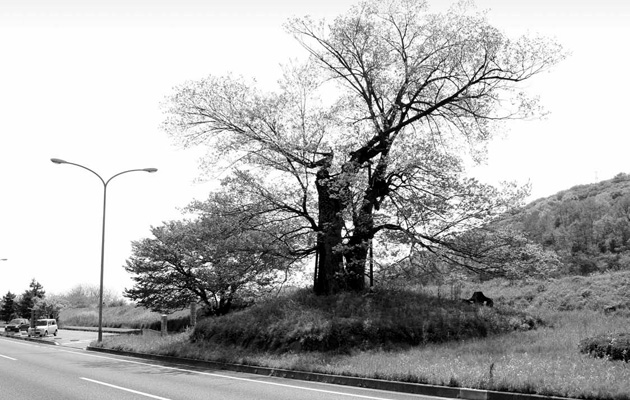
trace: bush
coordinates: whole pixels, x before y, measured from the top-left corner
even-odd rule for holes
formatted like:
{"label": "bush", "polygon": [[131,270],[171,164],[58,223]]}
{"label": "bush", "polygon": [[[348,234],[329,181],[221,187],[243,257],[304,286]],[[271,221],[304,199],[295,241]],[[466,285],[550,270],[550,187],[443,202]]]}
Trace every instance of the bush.
{"label": "bush", "polygon": [[630,361],[630,333],[616,333],[614,334],[606,334],[584,339],[579,343],[579,349],[581,353],[589,354],[590,356],[598,358],[606,358],[609,360],[622,360],[626,362]]}

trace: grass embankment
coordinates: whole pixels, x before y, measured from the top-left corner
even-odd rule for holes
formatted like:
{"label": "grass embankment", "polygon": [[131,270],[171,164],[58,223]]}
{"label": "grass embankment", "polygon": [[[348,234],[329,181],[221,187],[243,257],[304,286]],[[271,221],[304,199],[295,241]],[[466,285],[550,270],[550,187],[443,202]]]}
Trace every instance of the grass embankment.
{"label": "grass embankment", "polygon": [[205,319],[198,324],[192,334],[192,340],[226,346],[235,346],[254,351],[272,351],[280,353],[290,351],[320,351],[346,353],[356,349],[391,348],[466,339],[511,331],[518,328],[531,329],[538,321],[524,313],[499,307],[494,309],[471,306],[458,300],[439,299],[419,292],[407,290],[383,290],[363,295],[348,293],[327,297],[313,295],[309,290],[300,290],[292,294],[256,305],[244,312],[229,314],[220,318]]}
{"label": "grass embankment", "polygon": [[480,290],[494,299],[495,302],[522,310],[541,310],[560,311],[589,310],[601,312],[607,307],[614,307],[617,314],[630,315],[630,271],[619,271],[587,276],[574,276],[546,281],[512,282],[505,280],[495,280],[479,284],[464,284],[463,292],[471,292],[475,290]]}
{"label": "grass embankment", "polygon": [[[160,330],[161,320],[161,314],[142,308],[131,305],[114,307],[103,307],[103,326],[111,328],[146,329]],[[98,327],[98,307],[94,306],[93,307],[77,308],[70,308],[62,309],[60,313],[59,322],[61,327],[67,326],[94,327]],[[168,327],[169,331],[178,331],[189,325],[189,312],[185,310],[168,315]]]}
{"label": "grass embankment", "polygon": [[[495,299],[495,310],[481,309],[470,313],[461,302],[418,302],[419,297],[407,297],[403,291],[388,297],[392,306],[409,305],[408,309],[379,310],[368,297],[340,296],[327,305],[317,303],[324,299],[310,298],[303,292],[276,302],[276,310],[251,309],[257,314],[238,313],[199,324],[199,330],[170,336],[165,338],[133,337],[105,338],[104,347],[167,355],[327,373],[424,383],[582,398],[630,400],[630,369],[626,363],[592,358],[578,352],[578,343],[584,338],[606,333],[627,331],[630,321],[627,310],[630,294],[623,286],[630,282],[630,272],[620,272],[583,278],[565,278],[552,281],[515,284],[499,281],[464,287],[464,298],[476,289]],[[365,344],[362,334],[331,351],[297,351],[306,347],[297,339],[306,332],[337,332],[351,335],[359,326],[343,319],[356,315],[366,321],[367,310],[370,315],[383,315],[383,322],[377,322],[372,317],[367,325],[378,338]],[[436,332],[447,333],[452,340],[444,342],[427,340],[430,336],[417,335],[420,345],[396,345],[378,336],[386,328],[416,326],[416,332],[429,332],[432,323]],[[523,311],[533,312],[547,324],[534,330],[504,330],[532,320],[510,310],[515,305]],[[266,325],[260,319],[282,314],[284,319]],[[487,324],[486,335],[467,335],[471,332],[483,333],[477,328],[480,321]],[[607,315],[598,309],[617,304],[617,311]],[[339,320],[337,326],[354,328],[334,330],[331,315]],[[285,339],[270,340],[272,332],[280,333]],[[304,306],[317,307],[302,315]],[[265,343],[275,350],[261,351]],[[289,335],[287,327],[294,327],[294,336]],[[239,334],[254,333],[248,340]],[[464,323],[472,317],[477,323]],[[370,306],[359,306],[362,300]],[[401,336],[413,337],[407,333]]]}

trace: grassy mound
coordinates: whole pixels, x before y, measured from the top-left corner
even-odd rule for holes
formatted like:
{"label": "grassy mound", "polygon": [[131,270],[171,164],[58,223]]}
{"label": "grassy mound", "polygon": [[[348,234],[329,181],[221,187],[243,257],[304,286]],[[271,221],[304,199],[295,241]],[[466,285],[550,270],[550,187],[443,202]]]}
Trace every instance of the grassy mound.
{"label": "grassy mound", "polygon": [[470,305],[457,301],[441,299],[410,290],[383,290],[368,294],[345,293],[333,296],[315,296],[308,290],[300,290],[292,294],[255,305],[249,309],[219,317],[206,319],[198,323],[190,337],[193,341],[232,346],[253,350],[282,352],[297,351],[319,351],[348,352],[353,349],[393,348],[487,336],[517,329],[530,329],[536,326],[540,321],[524,313],[503,307],[489,308]]}

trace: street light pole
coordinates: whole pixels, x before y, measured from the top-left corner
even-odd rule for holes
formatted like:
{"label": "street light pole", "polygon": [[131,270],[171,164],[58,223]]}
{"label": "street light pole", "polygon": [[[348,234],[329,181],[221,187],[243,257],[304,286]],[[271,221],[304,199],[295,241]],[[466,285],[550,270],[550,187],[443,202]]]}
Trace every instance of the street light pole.
{"label": "street light pole", "polygon": [[112,176],[106,181],[97,173],[91,169],[82,165],[55,158],[51,158],[51,161],[56,164],[67,164],[76,166],[87,170],[97,176],[103,185],[103,201],[102,224],[101,253],[100,276],[99,301],[98,337],[96,341],[101,342],[102,340],[102,322],[103,300],[104,267],[105,241],[106,206],[107,196],[107,187],[110,181],[116,177],[129,172],[146,172],[153,173],[158,170],[154,168],[134,169],[123,171]]}

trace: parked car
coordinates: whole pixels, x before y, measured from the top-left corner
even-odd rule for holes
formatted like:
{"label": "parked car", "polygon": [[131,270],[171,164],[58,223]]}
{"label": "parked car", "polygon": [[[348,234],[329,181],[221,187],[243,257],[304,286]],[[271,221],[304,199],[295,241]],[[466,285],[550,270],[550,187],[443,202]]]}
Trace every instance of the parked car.
{"label": "parked car", "polygon": [[50,334],[57,335],[58,327],[55,319],[38,319],[35,323],[35,328],[28,328],[28,336],[47,336]]}
{"label": "parked car", "polygon": [[18,333],[21,331],[27,331],[30,325],[29,321],[27,319],[21,318],[16,318],[12,320],[5,326],[5,332],[13,332]]}

